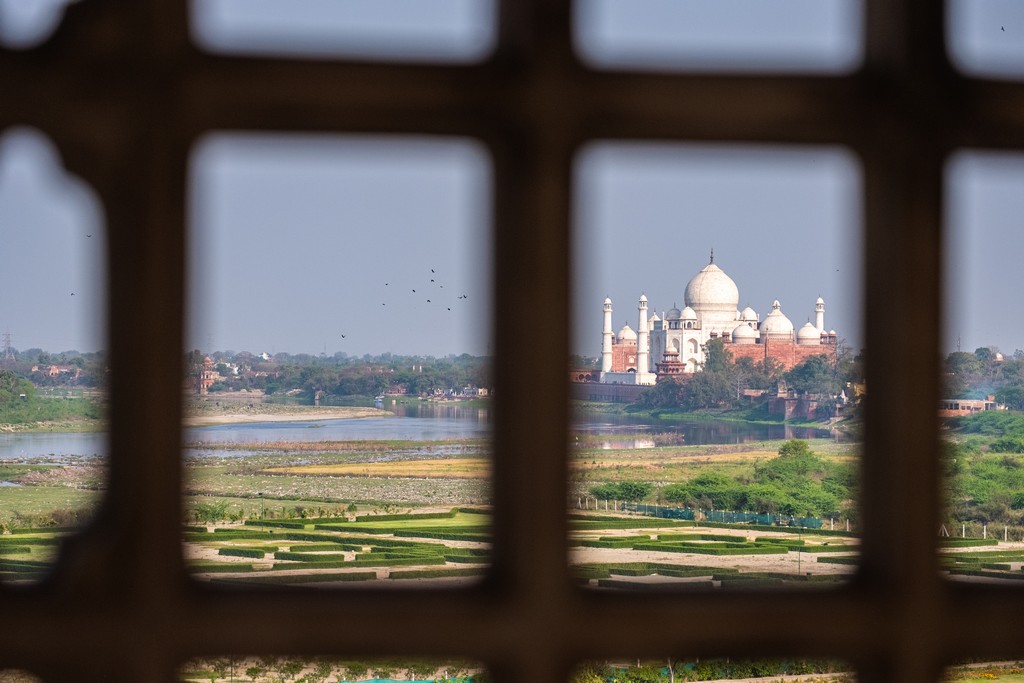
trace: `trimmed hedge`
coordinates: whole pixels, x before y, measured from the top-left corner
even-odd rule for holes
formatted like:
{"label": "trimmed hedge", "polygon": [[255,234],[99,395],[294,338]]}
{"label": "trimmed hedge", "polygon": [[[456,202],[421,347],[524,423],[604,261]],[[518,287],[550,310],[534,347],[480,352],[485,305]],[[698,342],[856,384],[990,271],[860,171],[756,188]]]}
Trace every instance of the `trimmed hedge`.
{"label": "trimmed hedge", "polygon": [[690,541],[694,540],[717,541],[733,543],[747,543],[746,539],[742,536],[718,534],[701,534],[658,534],[657,540],[662,541]]}
{"label": "trimmed hedge", "polygon": [[1024,576],[1015,573],[998,571],[981,569],[960,569],[955,568],[947,570],[950,575],[954,575],[973,576],[989,578],[1004,579],[1024,580]]}
{"label": "trimmed hedge", "polygon": [[15,535],[26,534],[65,534],[78,531],[78,527],[38,527],[36,528],[21,528],[11,529],[10,533]]}
{"label": "trimmed hedge", "polygon": [[218,550],[218,555],[225,556],[232,556],[259,559],[263,559],[268,550],[256,548],[232,547],[223,547]]}
{"label": "trimmed hedge", "polygon": [[307,526],[315,523],[311,521],[289,521],[267,520],[246,520],[243,525],[249,526],[294,529],[305,529]]}
{"label": "trimmed hedge", "polygon": [[482,575],[486,573],[487,568],[454,568],[456,569],[416,570],[405,570],[389,573],[389,578],[397,580],[407,579],[430,578],[439,578]]}
{"label": "trimmed hedge", "polygon": [[860,537],[859,533],[836,529],[835,530],[825,529],[815,529],[803,527],[793,527],[739,523],[734,524],[702,521],[698,525],[702,527],[732,529],[740,529],[760,531],[786,532],[794,534],[819,535],[854,537]]}
{"label": "trimmed hedge", "polygon": [[813,545],[800,548],[801,552],[814,554],[821,553],[826,553],[859,552],[859,547],[857,546],[839,544],[841,545]]}
{"label": "trimmed hedge", "polygon": [[445,540],[466,541],[488,543],[492,540],[489,532],[484,533],[480,533],[469,531],[438,531],[410,530],[408,529],[395,531],[393,536],[400,537],[412,537],[429,538],[441,540]]}
{"label": "trimmed hedge", "polygon": [[636,541],[631,540],[619,541],[587,540],[578,541],[578,545],[583,547],[602,548],[632,548]]}
{"label": "trimmed hedge", "polygon": [[376,572],[351,572],[343,573],[337,572],[326,574],[280,575],[254,576],[250,577],[237,577],[221,579],[211,579],[211,581],[222,584],[261,585],[285,585],[307,583],[334,582],[346,582],[376,580]]}
{"label": "trimmed hedge", "polygon": [[669,584],[663,583],[643,583],[614,579],[599,578],[597,582],[598,587],[639,592],[661,592],[704,591],[714,588],[713,582],[709,581],[682,582]]}
{"label": "trimmed hedge", "polygon": [[421,519],[441,519],[454,518],[458,512],[458,508],[453,508],[449,511],[444,513],[434,513],[414,514],[410,513],[385,515],[362,515],[354,517],[356,522],[381,521],[416,520]]}
{"label": "trimmed hedge", "polygon": [[774,554],[785,554],[789,552],[785,547],[758,546],[752,546],[745,548],[702,546],[684,546],[652,543],[650,544],[635,544],[634,549],[639,550],[716,555],[751,555]]}
{"label": "trimmed hedge", "polygon": [[998,545],[999,541],[996,539],[953,538],[952,538],[945,538],[940,540],[940,547],[945,548],[955,548],[966,547],[987,546]]}
{"label": "trimmed hedge", "polygon": [[838,557],[826,556],[824,557],[816,557],[815,560],[820,563],[826,563],[848,565],[860,565],[860,559],[856,557]]}
{"label": "trimmed hedge", "polygon": [[0,546],[0,555],[23,554],[31,553],[31,546],[13,545],[6,545],[4,546]]}
{"label": "trimmed hedge", "polygon": [[476,556],[454,555],[444,554],[444,558],[446,562],[461,564],[490,564],[490,556]]}
{"label": "trimmed hedge", "polygon": [[243,572],[250,572],[255,571],[252,564],[218,562],[206,563],[189,562],[187,566],[192,573],[220,573]]}

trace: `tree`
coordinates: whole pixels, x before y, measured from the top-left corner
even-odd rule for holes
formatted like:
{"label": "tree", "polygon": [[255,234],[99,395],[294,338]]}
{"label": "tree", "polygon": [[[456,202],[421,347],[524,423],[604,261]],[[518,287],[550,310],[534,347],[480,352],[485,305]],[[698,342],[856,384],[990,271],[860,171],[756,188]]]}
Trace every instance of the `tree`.
{"label": "tree", "polygon": [[833,365],[826,355],[816,355],[807,358],[784,374],[786,381],[790,388],[800,393],[820,394],[832,396],[838,393],[838,382]]}

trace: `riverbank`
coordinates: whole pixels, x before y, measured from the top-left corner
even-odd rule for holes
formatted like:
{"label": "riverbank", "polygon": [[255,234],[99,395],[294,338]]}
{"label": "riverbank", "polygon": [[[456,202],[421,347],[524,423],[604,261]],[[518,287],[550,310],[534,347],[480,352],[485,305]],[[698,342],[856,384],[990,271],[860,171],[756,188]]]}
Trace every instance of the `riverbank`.
{"label": "riverbank", "polygon": [[293,406],[262,403],[243,406],[218,406],[214,404],[205,403],[188,405],[186,409],[187,414],[183,421],[185,425],[190,427],[253,423],[280,422],[297,422],[380,417],[394,417],[391,412],[377,408],[357,407],[335,407]]}
{"label": "riverbank", "polygon": [[624,416],[634,418],[645,418],[661,421],[700,423],[713,422],[730,422],[769,425],[782,425],[820,429],[833,429],[848,430],[856,427],[856,420],[830,420],[822,421],[800,420],[787,420],[769,415],[767,411],[759,406],[736,409],[712,409],[689,412],[674,412],[662,409],[641,409],[631,404],[594,402],[590,401],[572,401],[575,411]]}

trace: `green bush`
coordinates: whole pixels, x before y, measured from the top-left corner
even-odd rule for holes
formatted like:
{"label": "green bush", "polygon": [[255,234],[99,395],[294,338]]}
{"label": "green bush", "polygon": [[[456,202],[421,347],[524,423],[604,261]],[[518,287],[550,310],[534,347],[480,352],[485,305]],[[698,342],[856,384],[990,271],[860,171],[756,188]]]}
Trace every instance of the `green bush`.
{"label": "green bush", "polygon": [[470,576],[482,575],[486,573],[487,568],[456,568],[454,569],[418,570],[408,570],[394,571],[389,573],[389,579],[395,579],[440,578],[447,577]]}
{"label": "green bush", "polygon": [[218,550],[218,555],[225,556],[233,556],[259,559],[263,559],[268,550],[257,548],[229,547],[223,547]]}
{"label": "green bush", "polygon": [[307,583],[350,582],[372,580],[376,579],[376,572],[351,572],[343,573],[337,572],[335,573],[328,573],[293,575],[275,575],[244,577],[237,577],[221,579],[212,579],[213,582],[224,584],[260,585],[283,585]]}
{"label": "green bush", "polygon": [[0,555],[23,554],[31,553],[31,547],[22,545],[4,545],[0,547]]}
{"label": "green bush", "polygon": [[453,508],[448,512],[443,513],[401,514],[367,515],[356,516],[355,521],[358,522],[385,521],[415,520],[454,518],[458,512],[458,508]]}

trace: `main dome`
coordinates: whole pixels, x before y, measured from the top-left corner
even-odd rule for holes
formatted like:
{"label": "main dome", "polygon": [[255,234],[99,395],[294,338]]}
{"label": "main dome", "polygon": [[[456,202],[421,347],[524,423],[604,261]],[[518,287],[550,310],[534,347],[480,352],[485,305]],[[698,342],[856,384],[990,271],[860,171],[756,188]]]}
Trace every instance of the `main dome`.
{"label": "main dome", "polygon": [[684,296],[685,304],[699,313],[708,312],[716,312],[729,313],[731,318],[735,318],[735,313],[738,307],[739,295],[737,286],[732,279],[713,263],[709,264],[690,280],[685,289]]}

